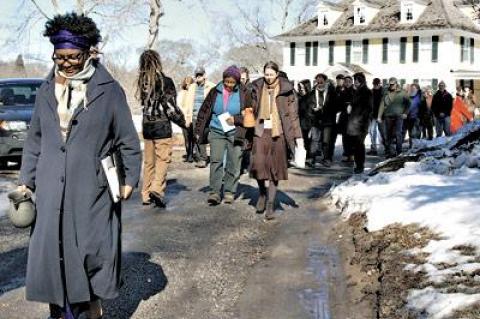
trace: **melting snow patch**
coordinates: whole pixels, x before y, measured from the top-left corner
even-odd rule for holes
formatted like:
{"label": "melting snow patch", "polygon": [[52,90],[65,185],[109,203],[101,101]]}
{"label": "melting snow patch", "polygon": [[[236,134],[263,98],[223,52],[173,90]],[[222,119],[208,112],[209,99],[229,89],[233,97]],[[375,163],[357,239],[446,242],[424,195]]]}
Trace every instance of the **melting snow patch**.
{"label": "melting snow patch", "polygon": [[[456,136],[430,141],[417,141],[414,152],[421,150],[425,157],[418,162],[405,163],[405,167],[395,172],[381,173],[367,179],[351,179],[331,190],[330,196],[333,204],[342,212],[342,216],[347,219],[354,213],[366,213],[368,222],[366,226],[369,231],[375,231],[395,223],[406,225],[415,224],[428,227],[434,232],[440,235],[440,239],[431,240],[427,246],[422,249],[412,250],[408,253],[428,253],[427,263],[420,266],[408,265],[405,270],[418,271],[426,271],[429,281],[441,284],[448,276],[471,273],[480,269],[480,264],[474,262],[474,256],[465,255],[453,248],[461,245],[472,247],[476,255],[480,252],[480,142],[476,141],[472,144],[459,148],[455,148],[458,142],[472,132],[480,130],[480,122],[477,121],[465,127]],[[415,309],[423,309],[429,314],[428,318],[446,318],[453,310],[462,308],[480,300],[480,295],[449,294],[427,286],[427,289],[411,291],[409,299],[409,306]]]}

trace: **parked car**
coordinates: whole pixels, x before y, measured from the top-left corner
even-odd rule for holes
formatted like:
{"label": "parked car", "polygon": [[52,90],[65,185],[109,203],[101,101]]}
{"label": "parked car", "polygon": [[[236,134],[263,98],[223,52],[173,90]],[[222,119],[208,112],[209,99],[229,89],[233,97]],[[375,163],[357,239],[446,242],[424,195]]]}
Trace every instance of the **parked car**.
{"label": "parked car", "polygon": [[34,78],[25,78],[21,79],[0,79],[0,165],[4,165],[8,161],[20,162],[23,149],[23,144],[30,124],[37,92],[43,80]]}

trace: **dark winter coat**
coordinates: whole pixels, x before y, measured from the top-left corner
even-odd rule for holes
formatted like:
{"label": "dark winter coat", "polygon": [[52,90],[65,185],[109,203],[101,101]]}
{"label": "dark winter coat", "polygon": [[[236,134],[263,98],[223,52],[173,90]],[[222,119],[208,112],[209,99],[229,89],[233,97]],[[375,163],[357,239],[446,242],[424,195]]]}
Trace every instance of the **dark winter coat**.
{"label": "dark winter coat", "polygon": [[[199,144],[208,144],[208,135],[210,131],[209,127],[216,100],[219,93],[218,85],[210,91],[203,103],[198,114],[196,124],[194,130],[194,134],[199,137]],[[248,129],[243,127],[243,114],[233,115],[236,129],[234,140],[236,145],[244,145],[245,140]],[[239,84],[235,89],[240,91],[240,108],[242,112],[247,107],[252,107],[252,100],[251,91],[245,85]]]}
{"label": "dark winter coat", "polygon": [[337,97],[337,110],[340,114],[339,121],[337,126],[339,134],[346,134],[348,122],[347,106],[353,102],[353,96],[355,91],[353,87],[341,89],[337,87],[336,89]]}
{"label": "dark winter coat", "polygon": [[[182,112],[176,102],[176,91],[174,83],[171,78],[167,77],[162,74],[163,78],[163,89],[160,81],[158,80],[154,100],[151,102],[142,99],[142,105],[144,109],[142,129],[144,139],[160,139],[172,137],[172,122],[185,129],[185,118]],[[175,112],[167,113],[169,106],[173,108]]]}
{"label": "dark winter coat", "polygon": [[372,115],[372,119],[375,119],[375,121],[378,117],[379,110],[383,96],[384,92],[384,89],[381,87],[377,89],[372,89],[373,103]]}
{"label": "dark winter coat", "polygon": [[308,94],[305,94],[307,95],[301,96],[297,95],[298,105],[298,112],[300,123],[301,129],[306,131],[310,130],[312,126],[312,122],[308,110],[309,105],[308,104]]}
{"label": "dark winter coat", "polygon": [[307,115],[311,122],[313,126],[318,128],[326,126],[331,126],[335,124],[336,114],[338,111],[337,99],[337,95],[335,89],[332,85],[328,85],[323,106],[320,110],[316,111],[314,110],[317,104],[316,91],[315,87],[307,96]]}
{"label": "dark winter coat", "polygon": [[427,103],[427,102],[424,96],[423,95],[420,103],[419,112],[420,125],[428,127],[433,125],[433,115],[432,110],[428,108]]}
{"label": "dark winter coat", "polygon": [[[298,114],[298,107],[293,85],[286,78],[279,77],[280,91],[276,98],[276,102],[282,126],[284,137],[286,141],[286,144],[292,153],[294,152],[296,138],[302,138],[302,134]],[[263,77],[252,82],[253,88],[252,95],[255,118],[258,118],[259,107],[261,100],[261,95],[263,91],[263,87],[265,84]]]}
{"label": "dark winter coat", "polygon": [[118,153],[123,162],[126,184],[134,187],[138,184],[141,166],[141,152],[138,135],[135,129],[124,91],[102,65],[98,65],[94,74],[87,85],[88,108],[77,107],[71,120],[71,129],[66,141],[62,140],[56,103],[54,72],[50,74],[38,91],[30,128],[25,142],[19,184],[23,184],[35,191],[36,199],[37,218],[32,230],[29,248],[26,281],[26,296],[27,300],[63,305],[65,300],[62,278],[59,242],[63,245],[63,259],[65,267],[65,288],[70,303],[89,302],[93,294],[103,299],[110,299],[118,296],[120,263],[121,203],[114,204],[107,188],[107,181],[100,160],[113,152]]}
{"label": "dark winter coat", "polygon": [[352,106],[352,112],[348,115],[347,134],[351,136],[358,136],[367,135],[369,125],[372,112],[373,104],[373,100],[372,91],[365,85],[355,90],[353,97]]}
{"label": "dark winter coat", "polygon": [[431,108],[433,113],[435,117],[440,117],[441,112],[442,113],[447,117],[451,115],[451,113],[453,106],[453,98],[451,94],[449,92],[445,91],[442,93],[441,91],[437,91],[434,95],[433,97],[432,106]]}

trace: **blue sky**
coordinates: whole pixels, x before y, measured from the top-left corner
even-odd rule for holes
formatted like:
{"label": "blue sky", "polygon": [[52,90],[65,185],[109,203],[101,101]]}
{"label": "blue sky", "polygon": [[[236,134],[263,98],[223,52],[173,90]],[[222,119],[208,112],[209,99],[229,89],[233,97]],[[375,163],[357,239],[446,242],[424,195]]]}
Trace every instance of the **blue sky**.
{"label": "blue sky", "polygon": [[[40,60],[49,61],[52,48],[48,41],[41,35],[45,21],[44,17],[39,17],[38,21],[30,28],[21,33],[22,37],[17,37],[18,33],[16,29],[26,19],[29,12],[34,7],[30,0],[0,0],[0,11],[3,17],[0,23],[0,60],[12,60],[20,53],[28,57],[32,55]],[[166,15],[161,18],[161,28],[159,34],[159,39],[203,41],[209,38],[214,27],[211,20],[199,5],[199,1],[185,1],[165,0],[164,3]],[[134,55],[135,51],[144,46],[147,40],[148,25],[138,25],[126,28],[122,34],[113,41],[109,41],[105,47],[105,54],[126,48],[128,53]],[[37,0],[38,4],[49,16],[53,15],[53,8],[50,0]],[[58,0],[65,11],[72,11],[75,7],[72,1]],[[227,0],[218,2],[218,9],[228,10]],[[19,39],[12,45],[6,45],[8,39],[13,37]],[[148,18],[148,6],[145,6],[145,17]],[[102,27],[99,22],[99,27],[102,32]],[[92,19],[97,20],[93,14]]]}
{"label": "blue sky", "polygon": [[[192,41],[195,47],[208,44],[207,48],[202,47],[202,51],[211,49],[214,54],[227,51],[230,41],[222,41],[222,38],[229,37],[223,23],[227,19],[236,22],[235,28],[240,31],[245,29],[240,16],[235,7],[235,3],[239,4],[251,15],[257,15],[256,7],[261,5],[260,16],[269,27],[268,32],[273,35],[280,33],[279,21],[273,19],[269,8],[270,2],[265,0],[202,0],[163,0],[165,14],[160,21],[159,39],[180,40]],[[14,60],[18,54],[22,54],[27,62],[42,61],[49,63],[52,50],[51,44],[42,35],[46,19],[38,13],[31,0],[0,0],[0,10],[3,14],[0,23],[0,60]],[[148,27],[146,23],[123,28],[121,34],[109,32],[99,16],[89,15],[96,21],[103,36],[115,34],[114,39],[110,39],[103,50],[105,55],[117,59],[116,63],[132,67],[136,65],[138,57],[138,51],[144,47],[147,41]],[[54,9],[50,0],[35,0],[48,16],[53,16]],[[17,30],[32,12],[36,12],[35,23],[30,24],[30,27],[20,32]],[[57,0],[61,7],[62,11],[71,11],[75,9],[74,0]],[[139,10],[141,17],[147,22],[149,13],[148,0],[143,0],[145,4]],[[109,3],[125,3],[132,0],[109,0]],[[291,28],[295,14],[292,11],[290,25]],[[202,9],[202,4],[208,5],[208,10]],[[16,42],[10,43],[6,40],[14,38]],[[93,0],[84,0],[88,3]],[[299,1],[294,4],[298,6]]]}

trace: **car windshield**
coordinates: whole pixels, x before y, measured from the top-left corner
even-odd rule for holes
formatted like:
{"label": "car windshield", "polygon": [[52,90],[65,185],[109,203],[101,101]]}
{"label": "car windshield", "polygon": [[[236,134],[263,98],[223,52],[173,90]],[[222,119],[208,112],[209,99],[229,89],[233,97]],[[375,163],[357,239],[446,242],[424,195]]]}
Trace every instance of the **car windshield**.
{"label": "car windshield", "polygon": [[36,83],[0,84],[0,106],[10,106],[30,104],[34,104],[37,92],[41,84],[40,82]]}

